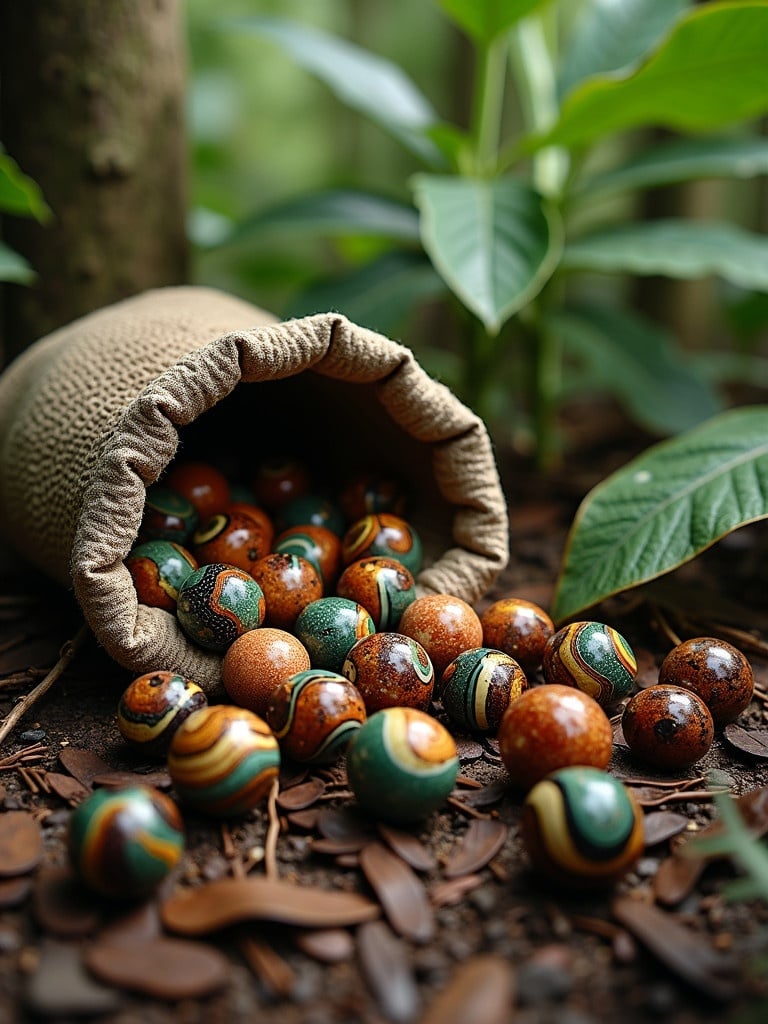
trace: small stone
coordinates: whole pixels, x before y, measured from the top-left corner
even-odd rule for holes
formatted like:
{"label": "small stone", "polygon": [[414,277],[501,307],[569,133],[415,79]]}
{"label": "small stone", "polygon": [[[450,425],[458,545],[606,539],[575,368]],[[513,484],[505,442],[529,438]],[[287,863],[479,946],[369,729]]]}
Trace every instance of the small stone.
{"label": "small stone", "polygon": [[26,989],[26,1003],[29,1009],[42,1016],[59,1018],[80,1015],[94,1016],[116,1010],[123,1000],[119,993],[96,982],[87,973],[82,963],[78,946],[55,942],[44,942],[41,947],[38,967],[29,978]]}
{"label": "small stone", "polygon": [[19,737],[20,742],[27,744],[31,744],[45,742],[48,738],[45,729],[30,729],[30,730],[23,731]]}

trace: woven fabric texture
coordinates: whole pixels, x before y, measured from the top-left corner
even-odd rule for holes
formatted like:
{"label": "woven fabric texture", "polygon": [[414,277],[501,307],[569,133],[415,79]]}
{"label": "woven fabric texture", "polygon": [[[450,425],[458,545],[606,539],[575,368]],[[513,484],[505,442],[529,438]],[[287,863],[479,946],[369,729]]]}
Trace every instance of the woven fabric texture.
{"label": "woven fabric texture", "polygon": [[[376,466],[376,443],[386,445],[422,497],[414,524],[425,536],[428,557],[417,581],[420,592],[450,592],[474,603],[505,565],[508,557],[507,510],[485,424],[442,385],[426,375],[408,348],[332,313],[283,322],[247,303],[211,289],[189,287],[156,290],[98,311],[46,337],[18,358],[0,378],[0,524],[5,536],[34,564],[63,585],[71,585],[96,638],[119,664],[137,673],[163,668],[177,670],[212,691],[220,685],[220,658],[189,642],[170,613],[140,605],[123,560],[137,538],[147,486],[160,479],[192,424],[245,394],[236,439],[221,437],[221,450],[240,446],[254,466],[268,440],[247,425],[262,406],[261,396],[279,398],[276,407],[322,446],[328,460],[344,457],[346,435],[359,435],[371,449],[371,465]],[[274,391],[278,381],[302,385],[302,391]],[[312,422],[302,423],[302,409],[312,410]]]}

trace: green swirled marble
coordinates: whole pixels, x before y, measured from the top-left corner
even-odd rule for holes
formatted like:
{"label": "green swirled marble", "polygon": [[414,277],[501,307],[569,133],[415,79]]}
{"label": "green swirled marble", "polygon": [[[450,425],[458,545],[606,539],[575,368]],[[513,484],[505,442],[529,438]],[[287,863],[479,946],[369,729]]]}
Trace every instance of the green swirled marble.
{"label": "green swirled marble", "polygon": [[162,484],[155,484],[147,489],[143,517],[139,535],[141,540],[157,539],[171,541],[184,545],[189,539],[199,523],[198,512],[187,498],[173,489]]}
{"label": "green swirled marble", "polygon": [[256,806],[268,792],[278,773],[280,762],[278,742],[267,724],[251,711],[228,705],[218,705],[198,710],[184,722],[174,735],[168,755],[168,770],[177,792],[183,803],[205,814],[224,817],[242,814]]}
{"label": "green swirled marble", "polygon": [[545,648],[542,665],[544,677],[547,683],[555,683],[577,687],[605,707],[623,699],[632,693],[637,672],[637,664],[633,651],[627,642],[617,631],[602,623],[589,621],[573,623],[561,629],[550,638]]}
{"label": "green swirled marble", "polygon": [[152,893],[179,861],[184,851],[184,839],[182,819],[176,806],[168,797],[148,787],[137,786],[119,790],[97,790],[73,811],[68,825],[68,849],[71,862],[77,873],[90,888],[110,898],[127,899],[144,897]]}
{"label": "green swirled marble", "polygon": [[397,824],[412,822],[425,817],[443,804],[455,785],[459,764],[455,743],[449,732],[434,718],[417,709],[395,707],[376,712],[352,737],[347,750],[347,770],[349,783],[361,808],[375,818]]}
{"label": "green swirled marble", "polygon": [[416,587],[413,575],[403,564],[394,559],[376,556],[357,560],[349,565],[342,574],[337,585],[337,595],[356,601],[368,610],[379,632],[396,630],[404,610],[416,599]]}
{"label": "green swirled marble", "polygon": [[454,723],[467,730],[479,732],[492,732],[498,729],[503,715],[512,701],[521,695],[527,687],[527,679],[517,661],[503,652],[491,648],[481,647],[462,652],[444,670],[441,681],[440,696],[444,709]]}
{"label": "green swirled marble", "polygon": [[302,610],[296,619],[293,632],[307,650],[313,668],[324,668],[339,673],[350,649],[358,640],[375,632],[375,625],[367,610],[357,603],[340,597],[325,597],[313,601]]}
{"label": "green swirled marble", "polygon": [[266,607],[262,589],[250,575],[244,571],[223,563],[212,563],[201,567],[186,578],[179,591],[177,606],[177,616],[182,629],[191,639],[204,648],[220,652],[224,651],[242,634],[261,625],[264,619]]}
{"label": "green swirled marble", "polygon": [[525,800],[521,822],[524,841],[533,869],[548,877],[567,884],[610,884],[622,876],[638,859],[644,847],[642,812],[629,791],[618,779],[599,769],[578,766],[565,768],[552,773],[533,787]]}
{"label": "green swirled marble", "polygon": [[366,720],[366,710],[361,696],[356,688],[345,676],[323,669],[310,669],[295,674],[275,689],[265,715],[266,720],[274,732],[283,753],[299,762],[320,764],[333,762],[345,749],[352,736]]}

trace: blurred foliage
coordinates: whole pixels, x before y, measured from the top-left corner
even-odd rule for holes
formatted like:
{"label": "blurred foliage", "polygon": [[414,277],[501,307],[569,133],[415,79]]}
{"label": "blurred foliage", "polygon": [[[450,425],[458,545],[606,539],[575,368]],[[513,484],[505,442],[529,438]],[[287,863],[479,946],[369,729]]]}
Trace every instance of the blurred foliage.
{"label": "blurred foliage", "polygon": [[[691,5],[690,0],[502,0],[395,0],[384,7],[371,1],[190,0],[190,114],[194,175],[190,230],[197,247],[197,279],[237,292],[285,317],[336,308],[360,323],[407,340],[422,361],[509,438],[535,435],[543,461],[554,454],[556,409],[568,396],[609,392],[650,432],[664,436],[704,419],[721,407],[717,392],[724,382],[762,383],[766,365],[759,350],[766,328],[766,240],[747,228],[760,222],[759,193],[749,181],[768,169],[768,141],[732,128],[765,110],[764,63],[744,55],[766,9],[762,0]],[[632,310],[627,282],[639,274],[691,279],[720,276],[709,307],[708,335],[694,353],[681,351],[665,326]],[[681,217],[643,224],[648,189],[678,188],[697,179],[740,178],[739,190],[722,187],[709,219]],[[660,126],[686,133],[727,129],[721,134],[660,140],[648,130]],[[667,384],[652,402],[654,376]]]}

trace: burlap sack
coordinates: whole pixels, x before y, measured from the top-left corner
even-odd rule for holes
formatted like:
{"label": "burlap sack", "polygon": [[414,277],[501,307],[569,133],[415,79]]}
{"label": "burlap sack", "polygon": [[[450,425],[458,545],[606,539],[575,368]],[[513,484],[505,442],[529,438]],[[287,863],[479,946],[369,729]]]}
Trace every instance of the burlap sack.
{"label": "burlap sack", "polygon": [[508,560],[507,514],[489,439],[483,422],[420,368],[409,349],[332,313],[282,323],[241,300],[205,288],[173,288],[151,292],[96,312],[46,337],[17,359],[0,378],[0,525],[4,535],[33,563],[62,584],[70,582],[95,637],[118,663],[137,673],[162,668],[177,670],[210,690],[219,684],[220,658],[188,642],[172,614],[139,604],[123,560],[135,541],[142,516],[146,486],[158,480],[176,453],[254,467],[265,454],[289,453],[310,459],[317,474],[337,479],[366,467],[398,473],[410,483],[414,503],[409,517],[425,541],[425,567],[417,579],[420,592],[451,592],[473,603],[489,585]]}

